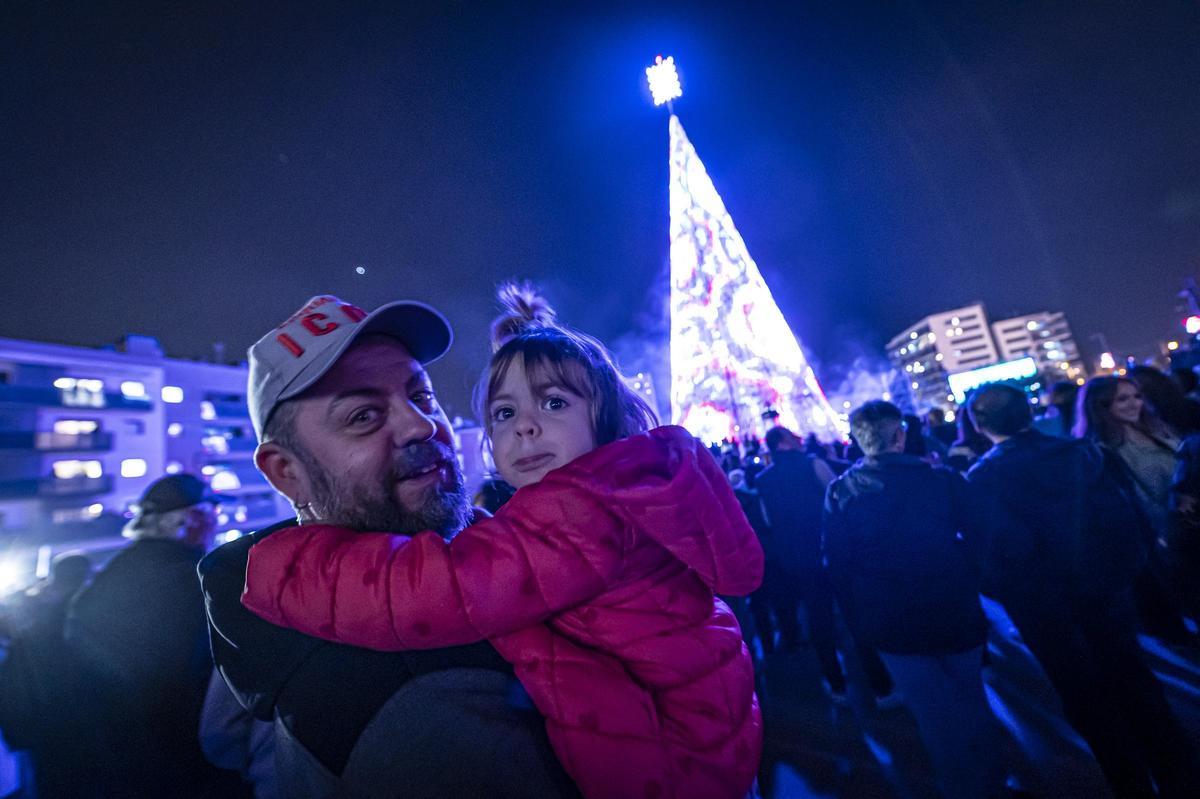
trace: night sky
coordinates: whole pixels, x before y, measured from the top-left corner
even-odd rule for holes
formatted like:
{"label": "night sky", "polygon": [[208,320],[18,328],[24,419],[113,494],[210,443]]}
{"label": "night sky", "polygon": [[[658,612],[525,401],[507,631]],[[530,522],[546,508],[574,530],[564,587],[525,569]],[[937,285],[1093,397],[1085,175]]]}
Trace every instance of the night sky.
{"label": "night sky", "polygon": [[658,52],[675,55],[686,91],[676,110],[791,325],[827,376],[860,350],[870,351],[923,314],[982,299],[994,317],[1047,309],[1065,309],[1082,345],[1095,354],[1091,333],[1104,332],[1117,350],[1148,349],[1178,322],[1176,291],[1200,263],[1200,3],[820,3],[811,7],[680,4],[446,4],[437,9],[399,11],[400,4],[188,3],[174,5],[10,0],[0,5],[0,268],[7,297],[0,336],[100,346],[130,331],[156,336],[172,356],[210,356],[218,340],[233,357],[316,293],[333,293],[369,308],[396,298],[424,299],[445,310],[457,329],[456,351],[434,371],[451,412],[467,413],[468,390],[488,357],[485,336],[496,281],[517,276],[539,281],[566,321],[614,343],[628,362],[662,343],[667,247],[667,116],[649,102],[642,71]]}

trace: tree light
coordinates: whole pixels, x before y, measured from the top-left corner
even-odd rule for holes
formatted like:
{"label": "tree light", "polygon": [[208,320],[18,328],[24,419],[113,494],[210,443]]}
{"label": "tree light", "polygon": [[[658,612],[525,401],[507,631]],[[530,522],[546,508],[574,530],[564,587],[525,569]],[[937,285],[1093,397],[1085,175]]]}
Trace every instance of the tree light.
{"label": "tree light", "polygon": [[1103,369],[1111,370],[1116,368],[1116,362],[1111,352],[1105,352],[1100,355],[1099,364],[1100,368]]}
{"label": "tree light", "polygon": [[1184,320],[1184,325],[1186,332],[1190,335],[1195,335],[1200,333],[1200,315],[1191,315]]}
{"label": "tree light", "polygon": [[649,86],[655,106],[660,106],[678,98],[683,94],[675,64],[672,55],[665,58],[659,54],[655,60],[654,64],[646,68],[646,73]]}

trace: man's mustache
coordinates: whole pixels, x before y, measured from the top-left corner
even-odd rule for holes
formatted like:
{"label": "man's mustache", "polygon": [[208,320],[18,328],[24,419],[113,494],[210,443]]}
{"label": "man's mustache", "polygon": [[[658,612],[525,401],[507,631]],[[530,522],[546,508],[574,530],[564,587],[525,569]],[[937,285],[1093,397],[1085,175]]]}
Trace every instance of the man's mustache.
{"label": "man's mustache", "polygon": [[401,480],[434,466],[447,466],[457,472],[457,460],[453,451],[441,442],[430,440],[411,444],[400,450],[394,455],[390,476],[396,481]]}

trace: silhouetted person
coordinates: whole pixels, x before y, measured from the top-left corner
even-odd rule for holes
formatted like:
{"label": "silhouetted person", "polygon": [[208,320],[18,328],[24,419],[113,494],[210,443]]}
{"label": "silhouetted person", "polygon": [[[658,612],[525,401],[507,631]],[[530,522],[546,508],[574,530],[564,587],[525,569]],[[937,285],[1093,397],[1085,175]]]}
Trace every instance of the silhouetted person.
{"label": "silhouetted person", "polygon": [[67,642],[79,662],[88,697],[82,712],[87,716],[95,759],[89,774],[88,796],[203,796],[223,776],[203,758],[197,735],[201,707],[212,668],[203,596],[194,571],[216,531],[215,499],[197,477],[181,474],[160,478],[147,489],[124,533],[134,541],[114,558],[72,602],[66,624]]}
{"label": "silhouetted person", "polygon": [[899,408],[885,401],[868,402],[850,414],[850,425],[866,456],[829,486],[825,510],[824,551],[840,605],[855,640],[878,651],[916,722],[947,798],[995,796],[1004,784],[999,760],[997,726],[989,708],[981,673],[987,626],[979,600],[979,579],[966,542],[985,540],[996,517],[975,498],[964,478],[947,467],[935,467],[903,451],[906,434]]}
{"label": "silhouetted person", "polygon": [[988,590],[1002,602],[1028,648],[1039,661],[1062,700],[1065,716],[1088,744],[1118,796],[1154,796],[1153,781],[1164,796],[1198,796],[1200,790],[1193,750],[1166,703],[1161,687],[1145,662],[1137,639],[1132,586],[1144,557],[1143,518],[1103,452],[1091,441],[1057,439],[1032,430],[1032,416],[1025,394],[1012,386],[994,384],[981,388],[972,398],[968,409],[977,427],[996,444],[968,473],[968,479],[1003,505],[1013,518],[1008,533],[993,538],[986,558]]}
{"label": "silhouetted person", "polygon": [[[835,476],[824,460],[805,454],[801,440],[786,428],[777,427],[767,431],[766,442],[772,457],[772,465],[758,476],[756,484],[770,531],[770,549],[764,549],[766,571],[763,585],[779,625],[783,650],[795,650],[799,645],[798,604],[803,602],[808,615],[810,637],[830,693],[839,699],[845,696],[846,679],[837,654],[833,595],[823,563],[821,548],[821,529],[826,488]],[[891,692],[891,681],[874,652],[859,652],[875,695],[884,696]]]}

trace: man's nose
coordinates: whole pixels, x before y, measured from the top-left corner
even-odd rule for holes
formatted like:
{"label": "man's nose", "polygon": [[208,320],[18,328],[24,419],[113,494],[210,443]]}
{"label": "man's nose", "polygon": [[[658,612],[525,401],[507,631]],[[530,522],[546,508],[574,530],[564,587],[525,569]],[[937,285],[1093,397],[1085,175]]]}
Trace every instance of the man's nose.
{"label": "man's nose", "polygon": [[437,425],[434,419],[409,403],[401,403],[399,407],[394,409],[389,418],[389,422],[393,439],[396,446],[402,448],[412,444],[427,441],[435,437],[437,430]]}

